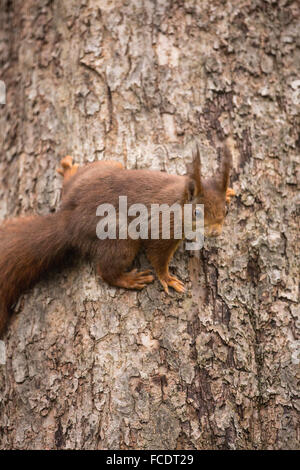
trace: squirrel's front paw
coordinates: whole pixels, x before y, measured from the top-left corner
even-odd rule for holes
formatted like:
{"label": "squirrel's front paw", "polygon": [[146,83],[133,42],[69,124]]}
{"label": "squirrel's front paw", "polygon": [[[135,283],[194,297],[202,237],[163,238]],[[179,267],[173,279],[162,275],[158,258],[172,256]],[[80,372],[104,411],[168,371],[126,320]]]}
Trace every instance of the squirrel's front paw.
{"label": "squirrel's front paw", "polygon": [[226,192],[226,203],[230,203],[231,197],[235,196],[236,195],[235,191],[231,188],[228,188]]}
{"label": "squirrel's front paw", "polygon": [[173,276],[169,274],[164,277],[160,277],[159,279],[166,293],[169,294],[168,286],[169,287],[171,287],[180,293],[184,293],[185,291],[184,283],[174,276]]}

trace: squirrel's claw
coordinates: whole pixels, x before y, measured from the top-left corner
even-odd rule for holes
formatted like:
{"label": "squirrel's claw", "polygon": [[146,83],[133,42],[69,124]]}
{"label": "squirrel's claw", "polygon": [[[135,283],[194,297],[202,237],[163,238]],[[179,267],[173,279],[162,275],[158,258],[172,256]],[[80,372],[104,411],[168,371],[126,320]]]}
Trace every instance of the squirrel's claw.
{"label": "squirrel's claw", "polygon": [[167,282],[164,280],[160,279],[160,281],[166,294],[169,295],[169,291]]}
{"label": "squirrel's claw", "polygon": [[140,290],[147,286],[147,284],[154,282],[154,277],[151,273],[151,270],[148,270],[140,272],[139,273],[137,269],[133,269],[132,271],[122,274],[119,279],[115,281],[115,285],[125,288],[129,289]]}
{"label": "squirrel's claw", "polygon": [[171,279],[169,283],[169,286],[173,287],[176,291],[180,293],[184,293],[185,292],[185,288],[183,282],[181,281],[175,277],[174,276],[170,276]]}
{"label": "squirrel's claw", "polygon": [[154,277],[151,273],[151,270],[145,270],[147,271],[137,272],[135,274],[135,283],[136,281],[135,288],[138,289],[142,289],[147,286],[147,284],[151,283],[154,281]]}
{"label": "squirrel's claw", "polygon": [[167,295],[168,294],[169,294],[168,286],[173,288],[175,290],[180,293],[184,293],[185,291],[184,283],[176,277],[169,274],[164,278],[160,278],[160,281]]}

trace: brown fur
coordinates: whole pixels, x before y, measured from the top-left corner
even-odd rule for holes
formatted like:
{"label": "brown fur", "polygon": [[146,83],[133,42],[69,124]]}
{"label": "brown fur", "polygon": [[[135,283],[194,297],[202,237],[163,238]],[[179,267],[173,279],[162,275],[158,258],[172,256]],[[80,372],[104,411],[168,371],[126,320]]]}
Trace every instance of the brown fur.
{"label": "brown fur", "polygon": [[179,292],[184,292],[184,284],[169,273],[168,265],[180,242],[172,238],[168,240],[135,240],[131,239],[123,240],[99,240],[96,235],[96,226],[99,221],[95,211],[100,204],[109,203],[117,208],[120,194],[128,197],[128,206],[135,203],[142,203],[147,206],[154,203],[171,205],[175,203],[202,203],[205,207],[205,228],[208,236],[220,235],[225,215],[225,205],[234,193],[228,186],[231,156],[226,146],[219,174],[210,180],[202,181],[199,148],[195,152],[193,165],[187,176],[170,175],[159,171],[143,170],[125,170],[119,162],[96,162],[80,168],[72,163],[72,157],[68,156],[61,161],[62,168],[57,171],[64,176],[63,196],[61,208],[54,214],[46,216],[36,216],[12,220],[5,223],[0,227],[0,335],[4,329],[8,319],[10,309],[21,293],[39,279],[42,273],[64,256],[67,250],[74,248],[90,256],[95,260],[98,273],[102,279],[111,285],[132,289],[141,289],[154,280],[150,271],[138,272],[137,270],[127,271],[142,246],[145,250],[148,258],[156,272],[165,291],[172,287]]}

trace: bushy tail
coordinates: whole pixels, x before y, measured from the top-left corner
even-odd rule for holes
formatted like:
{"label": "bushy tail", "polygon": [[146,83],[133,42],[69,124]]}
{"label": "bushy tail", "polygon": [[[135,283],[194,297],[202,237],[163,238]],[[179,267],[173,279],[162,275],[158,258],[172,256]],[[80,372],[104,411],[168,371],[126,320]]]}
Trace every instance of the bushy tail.
{"label": "bushy tail", "polygon": [[15,219],[5,222],[0,228],[0,336],[2,335],[8,320],[10,307],[16,302],[20,294],[37,280],[42,273],[55,261],[63,256],[68,246],[65,228],[65,220],[62,213],[58,213],[45,216],[36,216],[25,218]]}

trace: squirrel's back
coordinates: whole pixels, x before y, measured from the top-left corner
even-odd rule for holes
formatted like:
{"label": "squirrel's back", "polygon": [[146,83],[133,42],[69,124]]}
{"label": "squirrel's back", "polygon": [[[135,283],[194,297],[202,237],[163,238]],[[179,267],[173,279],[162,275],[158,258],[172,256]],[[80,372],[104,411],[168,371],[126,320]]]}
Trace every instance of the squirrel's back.
{"label": "squirrel's back", "polygon": [[128,201],[128,205],[139,203],[146,205],[157,203],[161,204],[165,203],[172,204],[182,197],[185,191],[187,178],[184,176],[174,175],[159,171],[145,170],[105,169],[91,165],[78,170],[78,172],[70,181],[70,186],[66,188],[62,204],[62,209],[68,210],[72,210],[77,206],[82,206],[86,210],[90,210],[94,213],[96,209],[100,204],[109,203],[117,207],[119,203],[119,196],[127,196]]}

